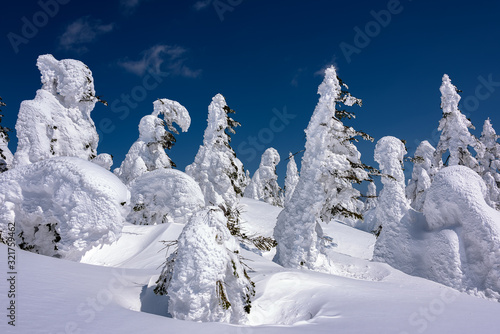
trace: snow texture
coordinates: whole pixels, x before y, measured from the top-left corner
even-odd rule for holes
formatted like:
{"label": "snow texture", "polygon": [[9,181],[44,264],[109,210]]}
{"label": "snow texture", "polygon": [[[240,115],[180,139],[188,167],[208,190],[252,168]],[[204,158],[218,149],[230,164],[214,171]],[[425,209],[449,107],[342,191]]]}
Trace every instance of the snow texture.
{"label": "snow texture", "polygon": [[130,195],[126,187],[111,173],[93,163],[78,158],[68,157],[58,157],[24,166],[19,166],[0,175],[0,233],[6,238],[9,223],[14,223],[16,227],[17,244],[22,248],[45,255],[60,257],[76,261],[93,246],[116,241],[120,236]]}
{"label": "snow texture", "polygon": [[230,138],[225,131],[231,128],[231,124],[228,123],[227,106],[225,99],[220,93],[213,97],[208,109],[208,124],[204,134],[203,144],[199,149],[194,162],[190,165],[186,167],[186,173],[195,179],[200,186],[205,197],[205,202],[207,206],[225,204],[230,207],[233,207],[239,197],[242,197],[247,182],[245,173],[242,162],[237,158],[234,151],[229,144]]}
{"label": "snow texture", "polygon": [[381,232],[374,247],[374,260],[383,259],[387,252],[387,248],[391,248],[394,236],[400,233],[400,220],[406,213],[410,207],[409,203],[405,195],[405,184],[403,168],[403,159],[406,153],[404,143],[399,139],[391,136],[387,136],[380,139],[377,143],[375,150],[374,159],[379,163],[379,167],[383,175],[381,179],[383,184],[383,188],[380,193],[377,206],[366,218],[366,222],[372,231]]}
{"label": "snow texture", "polygon": [[113,164],[113,159],[111,155],[106,153],[102,153],[90,161],[96,164],[109,171],[111,168]]}
{"label": "snow texture", "polygon": [[365,203],[365,212],[375,208],[376,207],[378,203],[377,192],[376,186],[374,182],[372,182],[368,184],[367,191],[367,199]]}
{"label": "snow texture", "polygon": [[289,161],[287,165],[287,169],[286,174],[284,192],[285,190],[285,195],[284,204],[288,203],[290,200],[297,184],[299,179],[299,174],[297,166],[295,160],[294,156],[290,151],[289,156]]}
{"label": "snow texture", "polygon": [[354,103],[349,95],[342,95],[341,86],[333,66],[325,70],[325,77],[318,89],[320,98],[306,130],[306,147],[302,161],[300,178],[291,199],[280,214],[274,232],[274,238],[278,243],[275,261],[285,267],[296,268],[304,267],[317,270],[328,270],[323,267],[324,259],[322,247],[324,242],[321,227],[318,223],[322,220],[328,222],[335,217],[341,217],[347,214],[360,212],[363,207],[363,203],[355,198],[359,197],[358,191],[352,187],[352,179],[363,180],[368,179],[368,175],[363,168],[352,168],[356,164],[360,165],[360,153],[348,138],[352,138],[360,134],[353,129],[345,126],[337,116],[336,104],[340,102],[349,105]]}
{"label": "snow texture", "polygon": [[433,164],[435,149],[428,141],[422,141],[416,150],[413,160],[414,164],[413,166],[412,177],[406,188],[406,196],[410,201],[413,208],[418,211],[422,211],[423,204],[425,199],[425,191],[431,186],[432,179],[436,172],[436,169]]}
{"label": "snow texture", "polygon": [[269,148],[263,153],[259,167],[245,190],[245,197],[263,201],[269,204],[282,207],[283,205],[283,193],[277,181],[278,177],[276,173],[276,167],[280,161],[280,157],[278,151],[273,148]]}
{"label": "snow texture", "polygon": [[132,209],[129,214],[127,220],[133,224],[144,225],[153,225],[173,222],[183,224],[187,223],[192,215],[204,207],[204,197],[197,183],[190,177],[186,174],[180,171],[172,169],[161,169],[144,174],[138,178],[130,185],[131,197],[131,205]]}
{"label": "snow texture", "polygon": [[449,151],[448,166],[463,165],[477,170],[478,164],[476,160],[469,151],[469,147],[477,148],[477,141],[473,135],[469,132],[469,128],[474,129],[472,123],[458,110],[458,105],[461,98],[458,93],[458,89],[452,84],[448,74],[443,74],[442,84],[440,88],[441,96],[441,108],[443,113],[443,117],[439,123],[438,131],[441,131],[440,139],[435,152],[435,166],[440,166],[444,152]]}
{"label": "snow texture", "polygon": [[[147,115],[142,118],[139,124],[139,138],[131,147],[120,167],[113,171],[124,183],[128,185],[135,179],[143,174],[157,169],[170,168],[175,166],[165,151],[166,148],[170,148],[173,144],[174,140],[172,134],[166,131],[165,126],[174,133],[178,133],[177,129],[173,126],[173,123],[178,124],[182,131],[186,132],[190,125],[191,120],[188,111],[181,105],[178,102],[166,99],[160,99],[154,102],[154,110],[152,115]],[[162,114],[164,118],[162,121],[158,116]]]}
{"label": "snow texture", "polygon": [[95,125],[90,115],[98,99],[95,95],[93,76],[89,68],[80,61],[69,59],[58,61],[51,55],[40,55],[37,61],[37,66],[41,73],[42,88],[38,90],[34,100],[22,101],[16,125],[18,144],[13,162],[14,166],[20,166],[59,156],[70,156],[88,160],[95,158],[97,154],[98,136]]}
{"label": "snow texture", "polygon": [[239,244],[227,228],[227,219],[218,207],[208,207],[193,216],[180,235],[177,242],[178,248],[168,259],[158,282],[158,292],[170,296],[168,310],[174,318],[195,321],[211,321],[235,323],[245,323],[250,309],[250,300],[255,294],[253,285],[241,262]]}

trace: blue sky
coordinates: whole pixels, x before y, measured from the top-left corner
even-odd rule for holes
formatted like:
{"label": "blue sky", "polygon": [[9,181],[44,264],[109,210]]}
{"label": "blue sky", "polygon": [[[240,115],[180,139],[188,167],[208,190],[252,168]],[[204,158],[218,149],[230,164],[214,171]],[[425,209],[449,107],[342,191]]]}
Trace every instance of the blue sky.
{"label": "blue sky", "polygon": [[[138,135],[137,126],[141,117],[154,111],[152,102],[158,98],[176,99],[189,110],[193,121],[189,132],[177,135],[177,143],[168,154],[181,169],[193,161],[206,127],[207,107],[215,93],[222,93],[242,124],[233,137],[232,145],[241,161],[253,174],[266,147],[273,146],[281,153],[282,161],[278,170],[281,184],[284,179],[287,153],[301,151],[304,146],[304,132],[318,99],[317,87],[322,81],[321,70],[333,63],[353,95],[363,99],[363,108],[354,109],[358,117],[345,123],[370,134],[377,140],[388,134],[406,140],[410,155],[421,140],[428,140],[435,146],[439,138],[436,130],[441,117],[439,88],[443,74],[447,73],[462,92],[462,110],[477,128],[474,134],[479,135],[485,118],[490,117],[493,125],[500,133],[500,3],[495,1],[432,1],[428,0],[340,1],[325,0],[307,1],[220,0],[204,1],[117,0],[113,1],[42,0],[38,1],[12,1],[2,4],[0,70],[0,95],[8,105],[2,110],[5,115],[2,125],[14,128],[20,101],[32,99],[40,85],[39,73],[35,65],[38,54],[52,53],[57,59],[72,58],[81,60],[92,70],[97,93],[109,102],[110,106],[98,105],[91,114],[101,135],[98,152],[113,154],[116,168]],[[364,163],[378,166],[373,161],[374,143],[366,142],[358,145]],[[12,132],[11,150],[15,151],[16,137]],[[411,172],[411,165],[407,164],[407,173]]]}

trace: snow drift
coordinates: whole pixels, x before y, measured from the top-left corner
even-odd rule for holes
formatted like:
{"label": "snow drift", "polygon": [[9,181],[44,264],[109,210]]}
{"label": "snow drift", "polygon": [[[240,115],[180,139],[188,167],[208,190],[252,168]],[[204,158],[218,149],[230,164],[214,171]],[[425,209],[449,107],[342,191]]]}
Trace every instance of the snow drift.
{"label": "snow drift", "polygon": [[15,223],[17,243],[21,248],[45,255],[77,260],[94,245],[114,242],[120,236],[126,211],[125,207],[130,195],[127,189],[115,175],[97,165],[78,158],[68,157],[59,157],[24,166],[19,166],[0,175],[0,232],[5,239],[9,224]]}

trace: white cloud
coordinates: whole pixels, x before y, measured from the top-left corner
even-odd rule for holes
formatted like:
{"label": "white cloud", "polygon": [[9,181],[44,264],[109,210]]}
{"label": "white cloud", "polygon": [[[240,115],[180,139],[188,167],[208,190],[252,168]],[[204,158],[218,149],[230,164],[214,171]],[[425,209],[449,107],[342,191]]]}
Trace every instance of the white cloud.
{"label": "white cloud", "polygon": [[115,23],[102,24],[102,21],[97,19],[92,19],[88,15],[77,20],[69,25],[59,39],[59,47],[68,51],[75,51],[79,53],[83,53],[88,51],[88,49],[85,45],[93,42],[101,35],[111,32],[115,27]]}
{"label": "white cloud", "polygon": [[337,71],[339,68],[339,67],[336,61],[337,59],[336,55],[334,55],[331,60],[314,73],[315,76],[324,76],[325,74],[325,70],[333,65]]}
{"label": "white cloud", "polygon": [[120,0],[120,6],[124,14],[130,14],[134,12],[140,4],[148,0]]}
{"label": "white cloud", "polygon": [[201,74],[201,70],[194,70],[185,65],[187,59],[185,55],[188,51],[182,47],[159,44],[161,45],[156,45],[142,52],[142,58],[138,60],[127,60],[119,61],[118,64],[126,70],[139,76],[143,76],[148,70],[155,72],[155,73],[166,72],[172,75],[192,78],[196,78]]}
{"label": "white cloud", "polygon": [[201,10],[202,10],[209,6],[212,1],[213,0],[198,0],[193,6],[194,9],[198,11]]}

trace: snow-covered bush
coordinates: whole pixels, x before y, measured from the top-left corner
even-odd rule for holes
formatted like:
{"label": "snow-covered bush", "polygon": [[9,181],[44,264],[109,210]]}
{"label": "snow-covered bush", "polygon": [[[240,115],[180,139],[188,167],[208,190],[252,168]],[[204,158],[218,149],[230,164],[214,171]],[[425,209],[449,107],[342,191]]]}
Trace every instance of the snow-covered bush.
{"label": "snow-covered bush", "polygon": [[297,184],[299,179],[299,174],[297,166],[294,157],[294,156],[290,151],[289,155],[285,180],[285,184],[284,188],[285,194],[284,204],[286,205],[290,200]]}
{"label": "snow-covered bush", "polygon": [[18,145],[13,162],[14,166],[21,166],[57,156],[67,156],[78,157],[85,160],[91,160],[97,156],[98,135],[93,121],[90,114],[99,98],[95,94],[93,77],[89,68],[80,61],[69,59],[58,61],[51,55],[40,55],[37,61],[37,66],[41,73],[42,88],[37,91],[35,99],[21,102],[16,128]]}
{"label": "snow-covered bush", "polygon": [[120,235],[130,195],[127,189],[116,176],[95,164],[78,158],[68,157],[58,157],[23,166],[19,166],[0,175],[0,233],[5,241],[9,225],[15,224],[16,242],[20,248],[45,255],[77,260],[88,250],[95,245],[114,242]]}
{"label": "snow-covered bush", "polygon": [[500,168],[500,145],[497,140],[500,138],[496,133],[491,124],[489,117],[484,123],[479,145],[478,146],[478,150],[477,159],[480,165],[480,174],[485,182],[489,193],[488,202],[493,208],[500,209],[500,176],[499,172]]}
{"label": "snow-covered bush", "polygon": [[155,293],[170,296],[168,310],[174,318],[194,321],[244,323],[251,308],[251,299],[255,295],[254,284],[249,277],[241,260],[239,245],[227,228],[227,220],[222,211],[216,207],[209,207],[193,215],[189,222],[184,228],[177,242],[177,249],[168,257],[155,289]]}
{"label": "snow-covered bush", "polygon": [[302,161],[300,178],[290,200],[278,217],[274,233],[274,237],[278,243],[275,261],[284,266],[295,268],[304,266],[308,268],[321,270],[319,256],[322,252],[322,232],[318,220],[329,222],[332,218],[347,219],[357,219],[362,218],[363,203],[357,199],[361,193],[352,187],[352,183],[368,180],[369,176],[360,160],[360,153],[352,142],[355,137],[360,136],[371,140],[369,136],[344,125],[340,119],[353,118],[353,114],[344,110],[341,104],[348,106],[356,104],[361,105],[361,100],[353,97],[346,90],[347,86],[338,80],[334,66],[325,70],[325,77],[318,89],[320,98],[306,130],[306,147]]}
{"label": "snow-covered bush", "polygon": [[366,197],[365,208],[364,206],[365,213],[372,209],[376,207],[378,203],[377,190],[376,186],[374,182],[372,182],[368,184]]}
{"label": "snow-covered bush", "polygon": [[405,195],[405,184],[403,168],[403,159],[406,152],[405,146],[400,139],[391,136],[387,136],[380,139],[377,143],[375,150],[374,158],[379,164],[382,175],[383,188],[380,193],[377,206],[366,218],[366,225],[379,236],[375,245],[374,254],[374,258],[383,258],[387,252],[385,248],[390,248],[395,235],[399,234],[400,226],[400,220],[406,213],[410,207],[409,203]]}
{"label": "snow-covered bush", "polygon": [[432,178],[436,174],[436,169],[433,165],[433,160],[435,149],[428,141],[422,141],[417,148],[412,160],[414,165],[413,166],[412,177],[406,188],[406,195],[410,202],[412,207],[417,211],[421,211],[422,209],[425,198],[425,191],[430,187]]}
{"label": "snow-covered bush", "polygon": [[247,187],[246,187],[244,196],[250,198],[263,201],[274,206],[283,206],[283,197],[282,190],[277,181],[278,176],[276,173],[276,167],[280,160],[279,152],[273,148],[268,148],[263,154],[261,160],[260,165]]}
{"label": "snow-covered bush", "polygon": [[190,177],[186,174],[180,171],[172,169],[160,169],[145,174],[135,179],[130,186],[131,198],[130,202],[132,209],[129,214],[127,220],[134,224],[151,225],[174,222],[183,224],[187,223],[192,215],[204,207],[204,197],[197,183]]}
{"label": "snow-covered bush", "polygon": [[476,170],[478,168],[478,164],[476,160],[469,151],[469,147],[476,148],[477,144],[477,139],[469,132],[469,128],[474,129],[472,123],[459,110],[458,105],[461,98],[457,87],[452,84],[448,75],[444,74],[442,80],[442,84],[440,88],[441,96],[441,107],[443,116],[439,123],[438,131],[441,131],[440,139],[434,155],[435,166],[440,166],[442,161],[443,154],[449,151],[448,164],[445,160],[445,165],[451,166],[456,165],[461,165],[469,167]]}
{"label": "snow-covered bush", "polygon": [[236,155],[230,144],[230,135],[225,132],[234,133],[234,127],[240,124],[228,116],[233,110],[228,107],[224,98],[220,93],[213,97],[213,98],[208,110],[208,125],[204,134],[203,144],[199,149],[194,162],[190,165],[186,167],[186,173],[196,180],[204,193],[206,205],[216,205],[223,204],[229,207],[233,207],[237,201],[237,198],[243,196],[243,191],[247,183],[246,176],[243,165]]}
{"label": "snow-covered bush", "polygon": [[[141,120],[139,126],[139,138],[131,147],[120,167],[113,171],[124,183],[128,185],[136,178],[147,172],[152,171],[157,169],[170,168],[175,165],[166,153],[164,149],[169,149],[174,145],[175,137],[171,132],[178,134],[177,130],[172,123],[178,124],[182,131],[186,132],[190,125],[191,120],[188,111],[178,102],[166,99],[160,99],[154,102],[154,110],[153,114],[144,116]],[[164,120],[162,120],[158,117],[162,113]],[[168,127],[169,132],[165,130],[165,125]]]}

